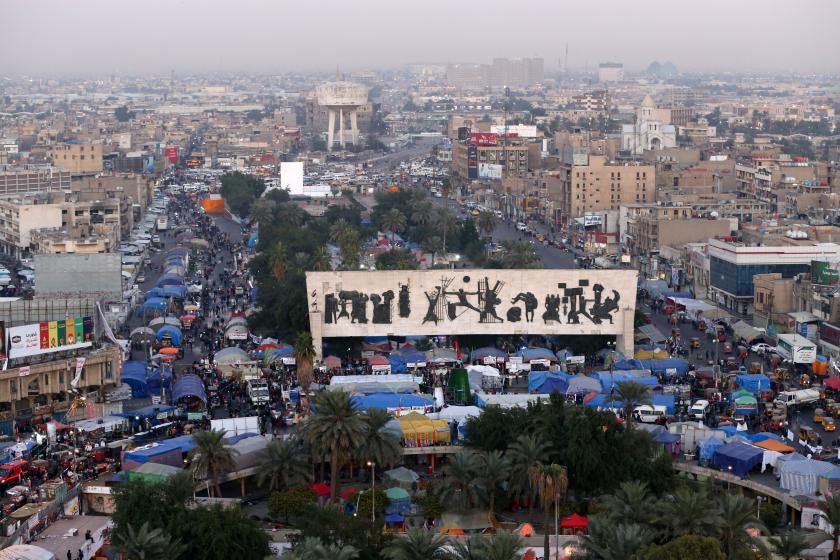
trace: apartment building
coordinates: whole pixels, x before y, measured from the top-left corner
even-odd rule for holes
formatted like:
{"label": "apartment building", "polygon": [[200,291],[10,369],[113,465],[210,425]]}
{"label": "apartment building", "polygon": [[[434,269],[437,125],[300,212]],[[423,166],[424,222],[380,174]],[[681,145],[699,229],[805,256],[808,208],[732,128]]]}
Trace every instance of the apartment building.
{"label": "apartment building", "polygon": [[525,175],[529,168],[529,144],[504,145],[500,144],[490,145],[483,145],[471,144],[466,141],[453,144],[451,165],[450,170],[453,181],[463,183],[479,178],[479,171],[484,165],[501,166],[500,174],[505,177]]}
{"label": "apartment building", "polygon": [[601,113],[610,111],[610,98],[609,93],[606,89],[586,92],[582,94],[572,97],[572,103],[575,109],[591,112],[597,112]]}
{"label": "apartment building", "polygon": [[572,219],[594,212],[605,210],[618,210],[622,204],[649,203],[655,201],[655,166],[648,164],[626,163],[614,163],[599,155],[575,154],[572,161],[565,160],[559,164],[560,178],[556,188],[550,190],[549,195],[554,202],[559,213],[558,219],[560,224],[569,224]]}
{"label": "apartment building", "polygon": [[31,165],[0,165],[0,196],[7,195],[22,195],[40,192],[50,192],[70,189],[71,179],[70,172],[51,165]]}
{"label": "apartment building", "polygon": [[30,251],[35,254],[85,254],[110,252],[114,247],[112,239],[107,236],[93,235],[77,238],[65,229],[40,229],[32,232],[31,236]]}
{"label": "apartment building", "polygon": [[[0,199],[0,253],[19,259],[28,254],[31,241],[31,235],[33,231],[42,228],[58,228],[62,226],[62,205],[58,203],[39,203],[39,198],[29,197],[25,198],[16,198]],[[40,201],[47,200],[41,196]]]}
{"label": "apartment building", "polygon": [[53,165],[60,168],[68,171],[72,174],[95,173],[103,171],[103,147],[101,143],[84,143],[76,141],[57,144],[52,147],[52,152],[51,156]]}
{"label": "apartment building", "polygon": [[624,79],[624,71],[623,64],[611,62],[600,63],[598,69],[598,81],[601,83],[607,83],[622,82]]}

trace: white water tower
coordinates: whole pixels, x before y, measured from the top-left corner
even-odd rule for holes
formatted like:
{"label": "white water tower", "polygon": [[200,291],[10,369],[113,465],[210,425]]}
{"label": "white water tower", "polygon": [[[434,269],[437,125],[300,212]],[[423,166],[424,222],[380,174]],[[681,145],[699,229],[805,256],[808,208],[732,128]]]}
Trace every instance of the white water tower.
{"label": "white water tower", "polygon": [[319,105],[328,109],[328,137],[327,142],[328,150],[332,150],[335,140],[335,121],[337,115],[339,123],[339,143],[343,149],[348,140],[345,130],[345,112],[349,115],[350,121],[349,140],[353,145],[357,145],[359,137],[357,122],[357,116],[358,108],[365,105],[368,99],[368,89],[365,85],[344,81],[337,81],[322,84],[316,87],[316,94]]}

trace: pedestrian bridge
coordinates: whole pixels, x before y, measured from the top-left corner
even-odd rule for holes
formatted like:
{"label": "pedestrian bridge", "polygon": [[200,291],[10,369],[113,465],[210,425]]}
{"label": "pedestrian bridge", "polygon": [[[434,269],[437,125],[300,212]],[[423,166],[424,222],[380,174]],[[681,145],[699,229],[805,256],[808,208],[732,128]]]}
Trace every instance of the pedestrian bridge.
{"label": "pedestrian bridge", "polygon": [[796,498],[777,486],[776,487],[764,484],[758,481],[749,479],[742,479],[731,473],[701,466],[695,463],[680,461],[673,461],[673,467],[675,470],[693,475],[706,477],[746,488],[756,493],[776,500],[800,512],[803,506]]}

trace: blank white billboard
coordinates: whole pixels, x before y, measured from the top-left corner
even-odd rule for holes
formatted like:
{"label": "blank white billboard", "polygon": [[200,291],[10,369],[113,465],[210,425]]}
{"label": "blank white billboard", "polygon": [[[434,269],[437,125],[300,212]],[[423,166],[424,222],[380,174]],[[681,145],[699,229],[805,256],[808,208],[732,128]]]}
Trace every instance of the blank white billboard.
{"label": "blank white billboard", "polygon": [[291,194],[303,195],[303,179],[304,177],[303,162],[281,162],[280,167],[280,185],[282,189],[286,190]]}

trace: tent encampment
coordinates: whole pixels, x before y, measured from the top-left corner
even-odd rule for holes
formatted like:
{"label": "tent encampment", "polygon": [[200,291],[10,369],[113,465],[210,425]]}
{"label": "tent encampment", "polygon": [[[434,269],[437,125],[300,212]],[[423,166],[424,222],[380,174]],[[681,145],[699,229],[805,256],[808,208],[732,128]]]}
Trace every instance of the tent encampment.
{"label": "tent encampment", "polygon": [[741,442],[737,442],[724,445],[716,450],[712,460],[713,464],[721,469],[729,471],[743,479],[750,470],[761,463],[764,453],[763,449]]}

